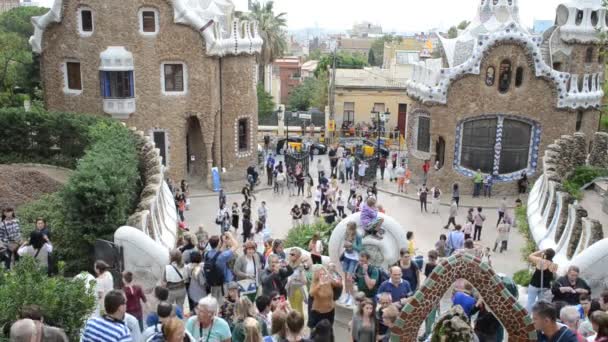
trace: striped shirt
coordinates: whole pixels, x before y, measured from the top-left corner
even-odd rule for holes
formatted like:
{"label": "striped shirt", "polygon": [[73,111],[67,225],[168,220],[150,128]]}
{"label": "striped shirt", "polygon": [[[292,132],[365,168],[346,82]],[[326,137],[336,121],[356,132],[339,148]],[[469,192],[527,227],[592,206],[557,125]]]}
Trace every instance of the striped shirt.
{"label": "striped shirt", "polygon": [[87,321],[81,341],[82,342],[131,342],[133,341],[128,327],[122,322],[116,321],[112,321],[103,317],[96,317]]}

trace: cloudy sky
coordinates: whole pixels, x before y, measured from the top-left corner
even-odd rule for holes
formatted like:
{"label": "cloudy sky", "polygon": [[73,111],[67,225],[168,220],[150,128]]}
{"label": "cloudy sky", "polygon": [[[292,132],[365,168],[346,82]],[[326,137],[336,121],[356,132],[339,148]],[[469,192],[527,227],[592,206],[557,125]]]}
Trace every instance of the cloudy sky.
{"label": "cloudy sky", "polygon": [[[444,29],[461,21],[470,19],[474,16],[479,0],[338,0],[275,0],[275,7],[277,12],[287,12],[290,29],[312,28],[316,27],[335,30],[342,30],[350,28],[354,22],[365,20],[382,25],[385,31],[409,32],[427,30],[433,28],[440,28]],[[520,0],[520,15],[525,26],[531,27],[534,19],[543,19],[554,20],[556,6],[569,0]],[[49,8],[54,0],[37,0]]]}

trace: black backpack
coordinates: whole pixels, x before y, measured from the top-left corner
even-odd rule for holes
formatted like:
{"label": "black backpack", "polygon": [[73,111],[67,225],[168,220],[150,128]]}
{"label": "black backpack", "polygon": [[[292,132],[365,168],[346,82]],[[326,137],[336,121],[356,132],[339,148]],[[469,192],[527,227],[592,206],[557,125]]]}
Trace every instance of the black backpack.
{"label": "black backpack", "polygon": [[208,254],[206,254],[203,269],[207,282],[209,286],[221,286],[224,282],[224,275],[223,271],[217,264],[217,260],[221,252],[217,251],[215,255],[211,258],[208,257]]}

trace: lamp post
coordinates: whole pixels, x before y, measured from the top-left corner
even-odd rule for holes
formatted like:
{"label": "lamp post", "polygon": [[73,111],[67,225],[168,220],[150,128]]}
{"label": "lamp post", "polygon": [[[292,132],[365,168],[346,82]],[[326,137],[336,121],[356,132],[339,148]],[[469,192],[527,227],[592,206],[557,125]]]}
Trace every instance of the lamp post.
{"label": "lamp post", "polygon": [[[381,139],[380,137],[381,131],[384,126],[384,122],[386,121],[387,116],[391,115],[390,114],[390,110],[387,108],[385,112],[381,113],[379,111],[375,111],[375,108],[372,108],[371,114],[376,116],[376,122],[377,144],[376,148],[378,159],[380,159],[380,143]],[[381,114],[382,114],[383,117],[381,119]]]}

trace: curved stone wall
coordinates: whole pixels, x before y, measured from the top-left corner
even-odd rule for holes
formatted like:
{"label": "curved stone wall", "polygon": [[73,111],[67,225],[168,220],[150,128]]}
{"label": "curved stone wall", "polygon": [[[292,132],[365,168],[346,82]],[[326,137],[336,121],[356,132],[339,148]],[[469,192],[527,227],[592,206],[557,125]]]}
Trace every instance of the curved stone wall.
{"label": "curved stone wall", "polygon": [[[589,217],[586,209],[568,193],[562,190],[562,183],[576,167],[587,165],[587,153],[585,136],[579,132],[571,136],[563,136],[547,147],[543,160],[544,173],[539,178],[532,188],[528,199],[527,214],[531,235],[540,249],[552,248],[557,252],[554,260],[559,266],[558,274],[564,274],[569,266],[576,265],[581,269],[581,277],[588,281],[594,292],[600,291],[608,285],[608,268],[604,267],[608,259],[608,239],[604,239],[602,226],[598,220]],[[594,137],[592,149],[588,159],[589,165],[601,167],[608,167],[608,134],[597,132]]]}

